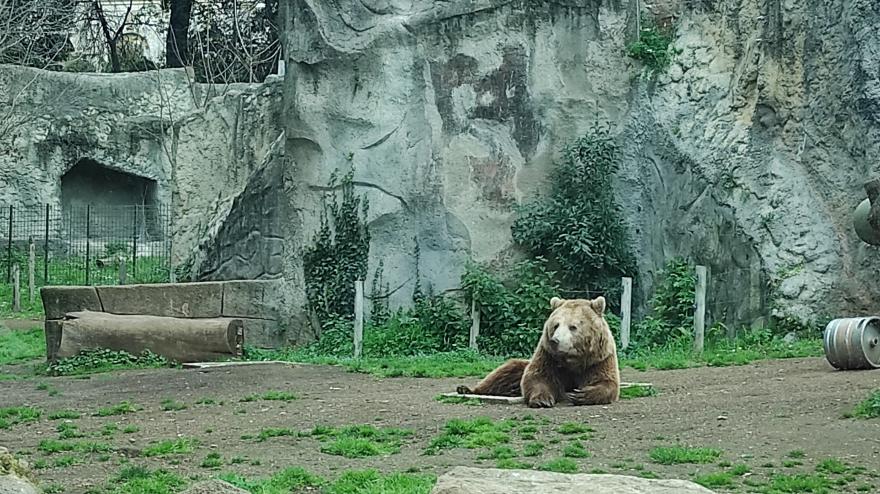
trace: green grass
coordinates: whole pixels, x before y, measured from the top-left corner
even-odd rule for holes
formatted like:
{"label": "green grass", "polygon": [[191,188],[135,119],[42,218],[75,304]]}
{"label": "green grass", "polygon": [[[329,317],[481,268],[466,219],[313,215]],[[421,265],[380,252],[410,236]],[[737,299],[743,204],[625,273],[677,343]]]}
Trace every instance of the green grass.
{"label": "green grass", "polygon": [[77,355],[52,362],[46,369],[47,374],[53,376],[77,376],[122,370],[166,367],[170,365],[166,359],[147,350],[136,356],[124,351],[117,351],[106,349],[90,349],[81,351]]}
{"label": "green grass", "polygon": [[266,441],[268,439],[277,437],[290,436],[296,436],[297,432],[290,429],[282,428],[267,428],[262,430],[257,437],[257,441],[260,442]]}
{"label": "green grass", "polygon": [[139,406],[127,401],[123,401],[116,405],[99,409],[95,414],[95,416],[102,417],[116,416],[134,413],[143,409]]}
{"label": "green grass", "polygon": [[174,440],[166,440],[155,443],[143,450],[143,456],[150,457],[176,455],[183,455],[192,453],[194,449],[197,445],[199,441],[188,438],[179,438]]}
{"label": "green grass", "polygon": [[763,491],[769,494],[786,493],[830,493],[829,489],[831,485],[830,481],[823,476],[798,473],[791,475],[774,475],[766,486],[765,485]]}
{"label": "green grass", "polygon": [[816,469],[817,471],[835,474],[842,474],[846,473],[848,469],[847,465],[840,460],[834,458],[830,458],[824,460],[817,464]]}
{"label": "green grass", "polygon": [[221,475],[220,478],[240,488],[256,494],[287,494],[293,492],[320,492],[324,494],[429,494],[436,480],[433,475],[405,473],[383,474],[374,470],[354,471],[345,472],[336,480],[331,482],[314,475],[299,467],[294,467],[282,471],[270,477],[261,479],[248,479],[239,475],[229,473]]}
{"label": "green grass", "polygon": [[490,459],[501,460],[510,459],[514,458],[518,456],[516,452],[511,447],[507,446],[495,446],[491,451],[478,455],[478,459]]}
{"label": "green grass", "polygon": [[470,398],[459,396],[451,396],[439,395],[435,397],[435,400],[441,403],[452,404],[460,404],[472,406],[482,406],[483,402],[476,398]]}
{"label": "green grass", "polygon": [[124,427],[122,432],[125,434],[130,434],[134,433],[139,432],[140,428],[136,425],[127,425],[129,426]]}
{"label": "green grass", "polygon": [[523,456],[530,457],[535,457],[539,456],[543,453],[544,449],[544,445],[540,443],[536,442],[530,442],[525,445],[523,449]]}
{"label": "green grass", "polygon": [[514,421],[508,420],[496,422],[487,417],[478,417],[470,420],[462,419],[451,419],[444,426],[443,432],[431,442],[425,452],[430,455],[437,454],[441,449],[462,448],[467,448],[471,449],[483,447],[489,448],[509,443],[510,439],[509,433],[516,425]]}
{"label": "green grass", "polygon": [[0,408],[0,429],[5,429],[18,424],[38,421],[42,414],[42,410],[32,407],[7,407],[5,408]]}
{"label": "green grass", "polygon": [[75,411],[69,410],[60,410],[52,412],[46,417],[50,420],[60,420],[64,419],[69,420],[76,420],[81,418],[81,414]]}
{"label": "green grass", "polygon": [[74,424],[67,423],[63,423],[58,425],[56,429],[59,434],[59,439],[68,439],[79,438],[84,437],[84,434],[78,430],[78,426]]}
{"label": "green grass", "polygon": [[693,448],[677,446],[671,447],[657,447],[652,449],[649,454],[650,458],[656,463],[665,465],[682,464],[701,464],[714,462],[723,454],[720,450],[709,448]]}
{"label": "green grass", "polygon": [[90,441],[63,441],[48,439],[43,439],[38,445],[38,450],[46,454],[53,454],[65,452],[94,453],[105,453],[112,450],[111,446],[107,444]]}
{"label": "green grass", "polygon": [[868,419],[880,417],[880,390],[876,390],[866,399],[858,404],[850,414],[850,416],[860,418]]}
{"label": "green grass", "polygon": [[595,431],[592,428],[575,422],[566,422],[557,428],[557,432],[561,434],[568,435],[589,433]]}
{"label": "green grass", "polygon": [[496,468],[503,469],[530,469],[534,467],[530,464],[526,463],[513,459],[501,459],[496,462]]}
{"label": "green grass", "polygon": [[788,452],[786,456],[793,459],[800,459],[805,457],[806,455],[803,451],[799,450],[794,450],[789,452]]}
{"label": "green grass", "polygon": [[238,401],[243,402],[252,402],[260,400],[271,401],[292,401],[298,399],[296,395],[292,393],[284,391],[268,391],[260,395],[250,395]]}
{"label": "green grass", "polygon": [[319,449],[322,453],[350,458],[362,458],[394,454],[398,452],[404,438],[412,435],[412,431],[393,428],[377,428],[371,425],[357,425],[339,428],[319,426],[314,429],[310,435],[325,444]]}
{"label": "green grass", "polygon": [[163,470],[152,470],[139,466],[125,467],[108,485],[104,492],[111,494],[173,494],[183,489],[188,482],[176,474]]}
{"label": "green grass", "polygon": [[[5,262],[2,275],[4,280],[0,285],[0,317],[7,319],[42,319],[44,315],[42,300],[37,292],[33,302],[32,304],[28,295],[26,264],[23,266],[21,283],[21,312],[13,312],[13,291],[11,283],[5,283]],[[2,262],[5,260],[5,251],[0,257],[3,257]],[[0,343],[0,347],[4,346]]]}
{"label": "green grass", "polygon": [[220,468],[223,464],[222,458],[220,454],[216,452],[210,452],[202,462],[200,466],[203,468],[212,469],[216,469]]}
{"label": "green grass", "polygon": [[82,460],[76,456],[70,455],[64,455],[54,459],[53,466],[57,468],[65,468],[82,462]]}
{"label": "green grass", "polygon": [[730,473],[735,476],[741,476],[745,474],[750,472],[750,468],[744,464],[739,464],[734,466],[730,469]]}
{"label": "green grass", "polygon": [[630,386],[632,387],[620,388],[620,399],[629,399],[647,397],[654,396],[657,394],[657,390],[652,386]]}
{"label": "green grass", "polygon": [[164,411],[179,411],[187,409],[186,404],[176,401],[172,399],[164,399],[161,404],[161,409]]}
{"label": "green grass", "polygon": [[118,425],[110,423],[112,424],[105,424],[101,431],[101,435],[104,436],[111,437],[115,435],[118,431]]}
{"label": "green grass", "polygon": [[41,327],[28,330],[11,330],[7,332],[0,333],[0,365],[5,365],[45,358],[45,340],[44,331]]}
{"label": "green grass", "polygon": [[570,458],[586,458],[590,456],[590,454],[580,442],[574,442],[565,446],[563,450],[563,456]]}
{"label": "green grass", "polygon": [[698,475],[693,478],[694,482],[707,488],[727,487],[733,485],[733,474],[729,472],[716,472],[706,474]]}
{"label": "green grass", "polygon": [[578,470],[578,464],[569,458],[559,458],[543,464],[538,467],[539,470],[561,473],[576,473]]}

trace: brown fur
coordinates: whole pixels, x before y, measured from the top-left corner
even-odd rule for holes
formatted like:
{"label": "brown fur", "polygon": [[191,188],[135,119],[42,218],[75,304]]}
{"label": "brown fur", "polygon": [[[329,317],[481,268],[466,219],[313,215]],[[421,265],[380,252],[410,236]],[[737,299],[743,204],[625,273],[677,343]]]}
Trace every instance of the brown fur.
{"label": "brown fur", "polygon": [[[524,396],[529,407],[552,407],[564,399],[575,405],[587,405],[608,404],[618,400],[620,381],[615,341],[604,318],[605,299],[601,297],[591,300],[577,299],[565,300],[554,297],[551,301],[552,312],[545,322],[541,338],[530,360],[509,360],[493,371],[473,389],[463,386],[458,387],[458,393],[509,396]],[[565,330],[559,328],[571,328],[570,348],[556,347],[553,341],[558,330],[563,338]]]}

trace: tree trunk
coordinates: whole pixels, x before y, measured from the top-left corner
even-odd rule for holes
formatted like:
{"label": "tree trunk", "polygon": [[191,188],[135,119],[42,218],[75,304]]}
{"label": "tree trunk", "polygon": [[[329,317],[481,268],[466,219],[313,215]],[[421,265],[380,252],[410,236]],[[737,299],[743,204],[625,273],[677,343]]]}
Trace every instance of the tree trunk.
{"label": "tree trunk", "polygon": [[111,67],[111,72],[116,73],[121,72],[121,65],[119,57],[118,48],[118,44],[116,40],[108,41],[108,48],[110,57]]}
{"label": "tree trunk", "polygon": [[189,61],[188,32],[190,23],[192,7],[192,0],[170,0],[170,23],[166,38],[166,67],[183,67]]}

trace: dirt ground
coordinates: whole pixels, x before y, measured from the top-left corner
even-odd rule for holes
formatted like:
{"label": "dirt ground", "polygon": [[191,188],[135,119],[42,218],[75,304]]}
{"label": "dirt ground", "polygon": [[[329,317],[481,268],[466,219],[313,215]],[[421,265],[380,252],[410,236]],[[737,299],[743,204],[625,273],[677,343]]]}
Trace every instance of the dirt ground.
{"label": "dirt ground", "polygon": [[[536,439],[548,445],[542,458],[520,458],[537,464],[559,457],[564,443],[553,439],[557,425],[573,421],[590,425],[596,432],[585,444],[592,456],[577,460],[582,473],[598,469],[611,473],[644,474],[648,471],[665,478],[681,478],[725,470],[722,463],[662,466],[651,461],[648,451],[657,446],[681,445],[722,449],[722,461],[750,466],[750,482],[766,482],[775,474],[814,473],[816,464],[831,457],[868,470],[832,492],[880,492],[880,420],[845,419],[841,416],[880,385],[880,371],[836,372],[821,358],[766,361],[738,367],[639,372],[624,368],[623,381],[652,382],[659,392],[656,396],[625,400],[610,406],[570,407],[533,411],[521,405],[473,405],[440,403],[434,397],[476,379],[448,379],[378,378],[327,366],[257,365],[206,370],[172,369],[127,371],[87,378],[50,378],[0,382],[0,406],[35,406],[45,411],[40,421],[0,430],[0,445],[27,454],[32,464],[42,458],[49,466],[36,471],[43,484],[62,484],[69,493],[80,493],[102,484],[119,471],[121,461],[165,468],[189,477],[233,472],[248,476],[267,476],[289,466],[299,466],[332,479],[344,470],[374,468],[390,473],[416,468],[439,475],[452,465],[494,466],[494,460],[478,461],[479,450],[451,449],[432,457],[421,454],[448,419],[487,416],[495,418],[547,417]],[[250,437],[269,427],[307,430],[317,425],[343,426],[358,424],[408,428],[415,432],[396,455],[351,460],[321,453],[318,440],[308,437],[275,437],[260,443]],[[114,450],[110,457],[65,467],[53,467],[52,456],[37,450],[41,439],[58,439],[57,425],[63,421],[48,421],[46,414],[60,409],[77,410],[83,417],[73,421],[89,440],[109,442]],[[199,446],[192,454],[163,458],[142,458],[139,453],[153,441],[179,437],[198,438]],[[240,402],[243,397],[270,390],[293,391],[300,398],[290,402],[266,401]],[[97,409],[126,400],[144,409],[124,416],[92,417]],[[102,437],[100,432],[106,424],[137,425],[140,432]],[[227,463],[217,471],[200,466],[206,455],[216,450]],[[159,405],[167,398],[187,404],[186,410],[166,412]],[[796,465],[782,466],[793,449],[805,453]],[[202,399],[223,401],[224,405],[195,405]],[[232,465],[227,461],[233,457],[247,458]],[[742,477],[734,484],[743,490]]]}

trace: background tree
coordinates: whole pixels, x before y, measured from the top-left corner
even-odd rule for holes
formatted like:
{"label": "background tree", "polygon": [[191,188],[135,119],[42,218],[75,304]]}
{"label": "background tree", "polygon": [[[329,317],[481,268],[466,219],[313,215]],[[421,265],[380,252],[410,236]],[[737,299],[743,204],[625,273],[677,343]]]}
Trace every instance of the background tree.
{"label": "background tree", "polygon": [[165,62],[167,67],[183,67],[191,58],[189,50],[189,31],[193,5],[193,0],[170,0],[170,20],[166,38],[166,60]]}
{"label": "background tree", "polygon": [[77,21],[77,0],[0,0],[0,63],[18,64],[41,68],[46,68],[63,59],[72,49],[69,39],[69,33]]}

